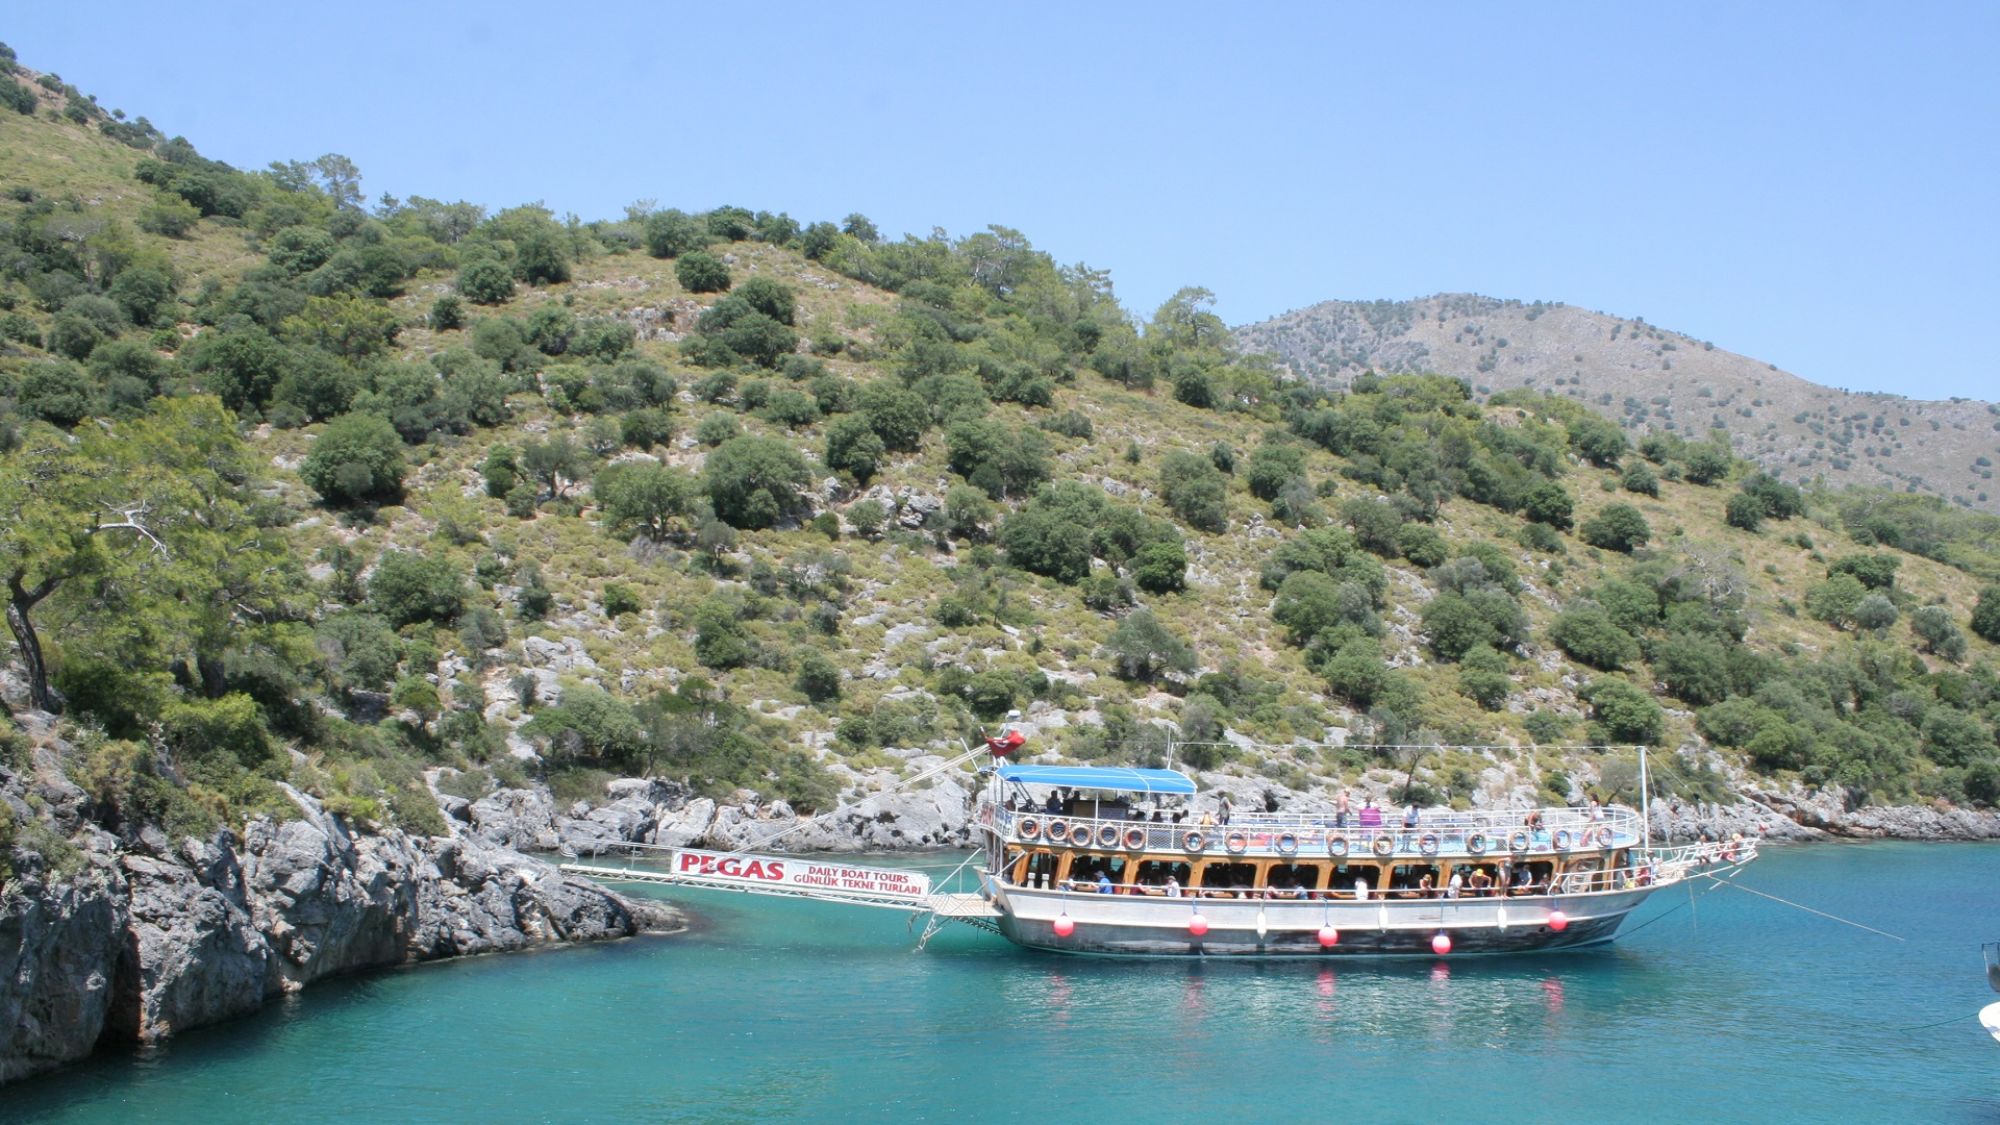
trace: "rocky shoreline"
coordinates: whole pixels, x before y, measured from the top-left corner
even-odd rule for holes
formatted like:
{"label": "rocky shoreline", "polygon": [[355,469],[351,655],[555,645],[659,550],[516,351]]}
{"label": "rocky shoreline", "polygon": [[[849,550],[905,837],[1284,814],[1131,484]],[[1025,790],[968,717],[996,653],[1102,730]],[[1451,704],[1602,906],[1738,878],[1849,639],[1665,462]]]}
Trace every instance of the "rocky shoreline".
{"label": "rocky shoreline", "polygon": [[[533,853],[600,854],[627,843],[791,852],[873,852],[972,847],[973,778],[945,774],[918,790],[867,792],[818,817],[801,817],[782,802],[716,802],[668,780],[623,779],[609,783],[604,800],[559,806],[545,786],[502,789],[474,800],[434,792],[451,830],[445,837],[359,831],[305,794],[289,791],[297,817],[253,820],[242,832],[173,840],[154,828],[122,842],[87,819],[87,795],[61,775],[55,752],[41,748],[30,771],[0,773],[0,796],[18,818],[37,817],[59,844],[46,855],[16,847],[12,876],[0,890],[0,1084],[77,1060],[106,1042],[146,1042],[255,1011],[270,1000],[329,976],[406,963],[675,929],[681,921],[671,908],[569,878]],[[1738,832],[1780,842],[1837,839],[2000,840],[2000,815],[1939,807],[1842,807],[1837,798],[1813,793],[1752,791],[1731,805],[1655,801],[1652,826],[1660,840],[1719,838]],[[1330,795],[1234,776],[1203,777],[1204,799],[1226,792],[1236,808],[1331,810]],[[920,755],[905,765],[913,771],[944,761]],[[1389,789],[1364,782],[1359,788],[1387,801]]]}
{"label": "rocky shoreline", "polygon": [[224,829],[209,839],[170,839],[156,828],[122,841],[86,819],[87,796],[60,774],[51,752],[38,748],[33,769],[14,774],[0,768],[0,795],[17,821],[42,826],[42,848],[16,847],[8,858],[13,871],[0,888],[0,1084],[86,1058],[100,1043],[157,1041],[181,1031],[249,1014],[276,998],[326,977],[407,963],[680,928],[679,914],[655,901],[629,900],[586,881],[563,877],[550,863],[492,843],[474,831],[429,838],[392,830],[365,834],[294,790],[297,818],[254,820],[240,834]]}

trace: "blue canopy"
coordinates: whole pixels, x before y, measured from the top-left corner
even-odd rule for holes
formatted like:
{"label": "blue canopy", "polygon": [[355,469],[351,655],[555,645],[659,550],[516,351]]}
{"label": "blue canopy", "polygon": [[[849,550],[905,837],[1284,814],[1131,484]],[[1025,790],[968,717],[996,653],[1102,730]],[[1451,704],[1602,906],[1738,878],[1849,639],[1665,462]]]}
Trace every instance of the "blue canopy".
{"label": "blue canopy", "polygon": [[998,774],[1002,780],[1015,783],[1127,792],[1192,795],[1197,791],[1192,779],[1177,771],[1162,769],[1006,764],[999,767]]}

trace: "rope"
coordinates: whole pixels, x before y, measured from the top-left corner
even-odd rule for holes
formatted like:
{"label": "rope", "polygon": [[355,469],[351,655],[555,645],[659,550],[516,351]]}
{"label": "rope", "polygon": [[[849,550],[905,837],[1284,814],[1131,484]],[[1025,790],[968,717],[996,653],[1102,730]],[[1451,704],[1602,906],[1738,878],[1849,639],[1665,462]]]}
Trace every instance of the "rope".
{"label": "rope", "polygon": [[1966,1015],[1959,1015],[1933,1023],[1898,1028],[1894,1029],[1901,1032],[1908,1032],[1931,1029],[1958,1022],[1971,1017]]}
{"label": "rope", "polygon": [[[1691,881],[1688,885],[1689,895],[1688,900],[1630,930],[1624,932],[1623,938],[1628,939],[1647,928],[1676,914],[1682,910],[1694,908],[1696,899],[1696,890]],[[1702,895],[1711,892],[1714,888],[1710,887],[1703,890]]]}
{"label": "rope", "polygon": [[1726,886],[1768,899],[1793,908],[1871,933],[1901,942],[1907,942],[1906,938],[1847,919],[1733,882],[1725,882],[1708,873],[1697,873],[1721,886]]}

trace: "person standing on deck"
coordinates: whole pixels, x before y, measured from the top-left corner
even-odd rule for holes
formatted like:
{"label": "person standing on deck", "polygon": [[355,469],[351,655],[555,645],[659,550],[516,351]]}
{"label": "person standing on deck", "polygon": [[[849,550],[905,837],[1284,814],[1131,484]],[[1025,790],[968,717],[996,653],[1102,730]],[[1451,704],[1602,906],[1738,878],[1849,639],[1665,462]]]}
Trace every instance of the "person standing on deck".
{"label": "person standing on deck", "polygon": [[1020,727],[1022,713],[1017,709],[1007,712],[1007,720],[999,735],[986,740],[990,751],[996,757],[1008,757],[1025,744],[1026,737]]}
{"label": "person standing on deck", "polygon": [[1335,807],[1335,828],[1343,830],[1347,827],[1347,820],[1350,809],[1350,799],[1349,792],[1343,788],[1337,792]]}

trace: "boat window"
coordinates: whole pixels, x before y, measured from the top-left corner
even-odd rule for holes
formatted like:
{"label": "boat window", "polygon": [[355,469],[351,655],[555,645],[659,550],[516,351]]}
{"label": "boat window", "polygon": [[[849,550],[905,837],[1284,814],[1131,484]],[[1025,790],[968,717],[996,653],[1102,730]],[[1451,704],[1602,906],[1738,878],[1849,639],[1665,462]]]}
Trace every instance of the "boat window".
{"label": "boat window", "polygon": [[1398,864],[1392,870],[1390,875],[1389,892],[1396,897],[1433,897],[1442,883],[1442,870],[1437,864],[1414,864]]}
{"label": "boat window", "polygon": [[1089,855],[1079,855],[1074,858],[1068,880],[1072,889],[1088,891],[1096,884],[1101,873],[1114,885],[1124,885],[1128,864],[1124,858]]}
{"label": "boat window", "polygon": [[1256,866],[1251,863],[1210,862],[1204,865],[1199,876],[1199,886],[1205,893],[1218,897],[1232,897],[1240,892],[1247,892],[1255,887]]}
{"label": "boat window", "polygon": [[1142,885],[1150,887],[1163,887],[1170,876],[1181,887],[1187,887],[1191,871],[1191,865],[1183,862],[1146,861],[1139,864],[1137,882]]}
{"label": "boat window", "polygon": [[1269,872],[1268,885],[1275,889],[1316,890],[1320,885],[1320,865],[1308,863],[1280,864],[1272,865]]}
{"label": "boat window", "polygon": [[1058,876],[1059,858],[1056,854],[1044,851],[1031,854],[1028,866],[1028,874],[1023,881],[1025,885],[1044,888],[1053,887]]}
{"label": "boat window", "polygon": [[1336,897],[1353,898],[1357,882],[1365,882],[1372,892],[1379,886],[1380,870],[1378,865],[1370,863],[1337,864],[1332,870],[1330,888]]}

